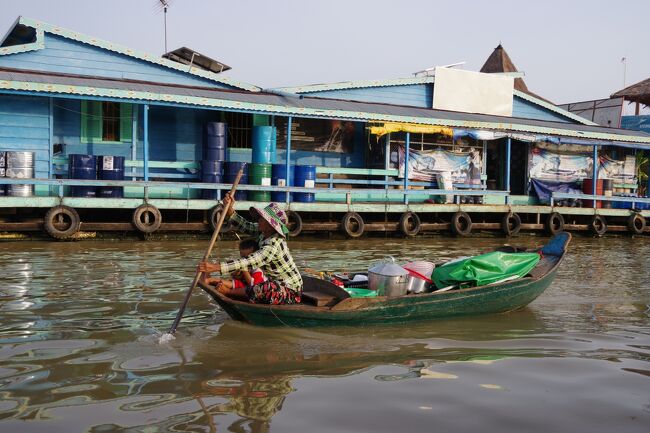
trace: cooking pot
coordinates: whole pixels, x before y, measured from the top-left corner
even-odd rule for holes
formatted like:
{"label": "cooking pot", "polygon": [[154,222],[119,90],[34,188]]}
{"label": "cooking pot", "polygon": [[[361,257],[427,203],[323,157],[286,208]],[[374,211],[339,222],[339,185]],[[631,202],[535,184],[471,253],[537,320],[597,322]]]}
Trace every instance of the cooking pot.
{"label": "cooking pot", "polygon": [[377,295],[392,297],[405,295],[407,294],[409,279],[408,280],[409,273],[402,267],[394,263],[381,263],[370,268],[368,274],[368,289],[377,291]]}
{"label": "cooking pot", "polygon": [[412,274],[409,274],[408,279],[407,292],[415,294],[425,293],[430,291],[430,286],[428,282],[424,279],[418,277]]}

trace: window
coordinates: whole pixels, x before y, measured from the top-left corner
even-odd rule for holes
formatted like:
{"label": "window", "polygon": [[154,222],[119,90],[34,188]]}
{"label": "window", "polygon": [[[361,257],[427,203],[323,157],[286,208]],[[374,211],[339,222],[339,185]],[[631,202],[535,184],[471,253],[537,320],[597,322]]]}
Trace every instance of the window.
{"label": "window", "polygon": [[132,140],[132,105],[125,103],[101,101],[81,101],[81,141],[84,143],[130,143]]}

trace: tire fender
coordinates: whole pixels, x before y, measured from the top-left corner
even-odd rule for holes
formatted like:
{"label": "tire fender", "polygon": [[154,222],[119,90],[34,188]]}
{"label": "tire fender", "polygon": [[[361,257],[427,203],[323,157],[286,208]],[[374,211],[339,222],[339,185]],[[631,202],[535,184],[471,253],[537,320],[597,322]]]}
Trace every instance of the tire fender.
{"label": "tire fender", "polygon": [[634,234],[639,235],[643,233],[645,229],[646,225],[646,220],[640,213],[634,213],[628,217],[627,223],[627,227],[630,232]]}
{"label": "tire fender", "polygon": [[519,215],[515,213],[510,212],[505,214],[502,220],[501,225],[502,230],[506,236],[512,236],[516,235],[520,232],[521,228],[521,219]]}
{"label": "tire fender", "polygon": [[408,237],[413,237],[417,235],[420,231],[421,227],[421,221],[419,217],[416,213],[408,211],[402,214],[399,221],[399,229],[402,234]]}
{"label": "tire fender", "polygon": [[465,212],[457,212],[452,215],[451,224],[451,229],[454,234],[458,236],[467,236],[471,233],[472,229],[472,222],[470,216]]}
{"label": "tire fender", "polygon": [[364,222],[362,218],[358,213],[354,212],[348,212],[343,216],[342,221],[342,228],[344,232],[348,236],[352,238],[357,238],[361,236],[364,232],[365,226]]}
{"label": "tire fender", "polygon": [[553,212],[548,215],[545,226],[547,233],[551,235],[555,235],[564,231],[564,218],[559,212]]}
{"label": "tire fender", "polygon": [[154,206],[146,204],[143,204],[134,210],[132,221],[133,225],[141,232],[147,234],[154,232],[160,228],[162,221],[162,215],[158,208]]}
{"label": "tire fender", "polygon": [[[79,231],[81,222],[78,212],[75,209],[68,206],[61,205],[50,208],[44,216],[44,227],[47,234],[56,239],[68,239]],[[62,229],[56,226],[62,223],[66,224],[66,227]]]}
{"label": "tire fender", "polygon": [[591,219],[589,225],[590,230],[596,235],[600,237],[606,233],[607,229],[607,223],[605,217],[601,215],[594,215]]}
{"label": "tire fender", "polygon": [[[216,229],[220,218],[224,208],[223,204],[219,203],[210,209],[208,221],[212,232]],[[228,222],[223,225],[221,229],[221,233],[226,233],[230,232],[232,228]]]}
{"label": "tire fender", "polygon": [[298,213],[294,211],[288,210],[287,215],[288,222],[290,226],[293,225],[293,228],[289,228],[288,237],[297,237],[302,231],[303,227],[303,223],[302,218]]}

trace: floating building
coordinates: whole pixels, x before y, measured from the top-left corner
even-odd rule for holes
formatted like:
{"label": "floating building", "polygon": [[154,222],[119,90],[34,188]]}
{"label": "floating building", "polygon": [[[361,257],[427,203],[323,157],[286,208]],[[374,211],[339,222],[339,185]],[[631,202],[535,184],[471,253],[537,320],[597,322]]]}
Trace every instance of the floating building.
{"label": "floating building", "polygon": [[238,187],[237,209],[274,200],[290,211],[292,236],[307,232],[340,231],[353,238],[368,232],[400,232],[408,237],[429,230],[448,230],[464,236],[475,230],[500,230],[509,235],[525,230],[590,230],[599,235],[608,230],[644,233],[649,199],[642,197],[639,170],[644,167],[640,151],[650,149],[650,134],[642,131],[603,126],[562,108],[529,91],[503,47],[497,46],[480,73],[439,67],[434,74],[398,79],[348,82],[269,89],[233,80],[222,74],[230,67],[185,47],[160,57],[20,16],[0,44],[0,232],[45,232],[58,239],[73,238],[86,231],[209,231],[220,213],[218,201],[242,166],[246,182]]}

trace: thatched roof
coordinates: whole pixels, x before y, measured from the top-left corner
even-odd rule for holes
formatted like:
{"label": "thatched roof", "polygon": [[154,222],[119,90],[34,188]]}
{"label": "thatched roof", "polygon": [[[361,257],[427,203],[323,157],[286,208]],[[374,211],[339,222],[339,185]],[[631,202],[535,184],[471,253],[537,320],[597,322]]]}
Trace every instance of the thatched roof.
{"label": "thatched roof", "polygon": [[611,98],[622,97],[626,100],[640,103],[645,105],[650,106],[650,78],[647,79],[633,85],[627,87],[611,95]]}
{"label": "thatched roof", "polygon": [[[503,48],[501,44],[499,44],[490,55],[479,72],[487,73],[519,72],[507,53]],[[518,90],[526,93],[530,93],[525,83],[522,78],[516,78],[514,81],[514,87]]]}
{"label": "thatched roof", "polygon": [[[509,56],[500,43],[490,55],[479,72],[486,73],[519,72]],[[528,94],[536,98],[552,103],[546,99],[530,91],[522,78],[515,78],[514,83],[514,87],[515,89]]]}

